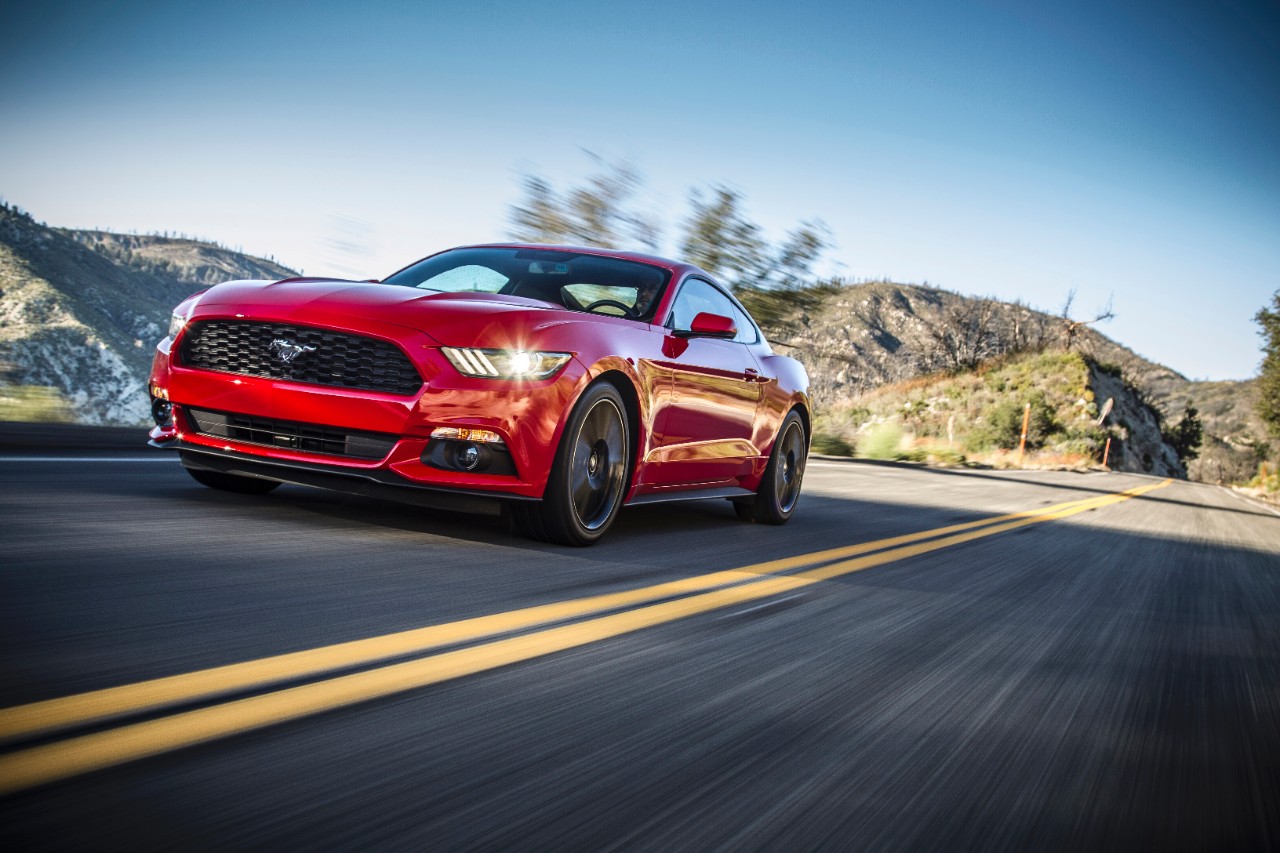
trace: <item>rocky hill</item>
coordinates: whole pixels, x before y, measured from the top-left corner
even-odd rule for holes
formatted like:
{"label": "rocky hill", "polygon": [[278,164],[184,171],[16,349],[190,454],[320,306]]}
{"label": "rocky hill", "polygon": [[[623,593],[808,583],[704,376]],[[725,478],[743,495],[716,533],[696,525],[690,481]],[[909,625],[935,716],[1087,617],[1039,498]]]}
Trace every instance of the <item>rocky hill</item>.
{"label": "rocky hill", "polygon": [[42,398],[49,408],[82,423],[125,424],[145,422],[148,412],[145,385],[154,346],[164,334],[172,307],[190,294],[217,281],[241,278],[281,278],[295,274],[281,265],[194,240],[49,228],[14,208],[0,205],[0,371],[9,390],[0,397],[25,403]]}
{"label": "rocky hill", "polygon": [[1016,354],[1065,349],[1069,336],[1071,349],[1103,368],[1105,374],[1118,374],[1156,414],[1159,421],[1179,420],[1188,404],[1198,408],[1206,436],[1200,457],[1188,466],[1192,479],[1231,482],[1251,477],[1265,448],[1265,431],[1253,408],[1257,393],[1254,382],[1195,382],[1160,364],[1151,362],[1088,326],[1071,327],[1065,319],[1021,304],[960,295],[936,288],[884,282],[826,286],[803,293],[770,331],[808,365],[815,403],[818,411],[857,408],[860,400],[877,389],[917,377],[971,371],[992,360]]}
{"label": "rocky hill", "polygon": [[[1065,319],[1016,303],[964,296],[937,288],[888,282],[872,282],[811,290],[791,313],[782,316],[773,332],[801,353],[812,374],[814,398],[820,405],[848,401],[873,388],[924,374],[970,369],[985,361],[1011,353],[1037,351],[1054,346],[1065,347],[1068,330]],[[1071,348],[1104,363],[1120,366],[1127,377],[1162,400],[1187,384],[1187,379],[1169,368],[1147,360],[1087,326],[1075,328]]]}
{"label": "rocky hill", "polygon": [[1196,408],[1204,425],[1204,440],[1199,456],[1188,465],[1189,477],[1194,480],[1223,484],[1247,481],[1258,472],[1259,464],[1269,458],[1275,459],[1273,442],[1268,440],[1266,428],[1256,410],[1260,392],[1257,378],[1238,382],[1187,382],[1168,389],[1162,401],[1163,408],[1173,413],[1182,412],[1188,403]]}

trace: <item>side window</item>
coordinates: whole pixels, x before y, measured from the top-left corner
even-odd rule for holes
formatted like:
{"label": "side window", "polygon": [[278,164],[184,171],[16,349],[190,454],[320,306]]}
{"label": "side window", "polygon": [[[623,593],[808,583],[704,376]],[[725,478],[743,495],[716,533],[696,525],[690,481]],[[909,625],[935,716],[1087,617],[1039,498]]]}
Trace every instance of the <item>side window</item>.
{"label": "side window", "polygon": [[668,324],[670,328],[688,331],[696,314],[706,312],[732,318],[738,329],[738,333],[733,340],[738,342],[753,343],[759,339],[754,325],[741,309],[715,287],[699,279],[689,279],[682,287],[674,303]]}
{"label": "side window", "polygon": [[752,320],[740,309],[734,304],[732,315],[739,331],[733,340],[744,343],[757,343],[760,337],[757,328]]}

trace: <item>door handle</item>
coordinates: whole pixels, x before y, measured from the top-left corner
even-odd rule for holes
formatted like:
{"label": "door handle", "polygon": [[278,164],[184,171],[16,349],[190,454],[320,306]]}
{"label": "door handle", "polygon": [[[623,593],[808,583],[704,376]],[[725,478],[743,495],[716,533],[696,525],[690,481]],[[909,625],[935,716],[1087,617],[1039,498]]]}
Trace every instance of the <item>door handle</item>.
{"label": "door handle", "polygon": [[749,367],[744,369],[745,378],[749,381],[757,382],[766,381],[760,374],[758,370]]}

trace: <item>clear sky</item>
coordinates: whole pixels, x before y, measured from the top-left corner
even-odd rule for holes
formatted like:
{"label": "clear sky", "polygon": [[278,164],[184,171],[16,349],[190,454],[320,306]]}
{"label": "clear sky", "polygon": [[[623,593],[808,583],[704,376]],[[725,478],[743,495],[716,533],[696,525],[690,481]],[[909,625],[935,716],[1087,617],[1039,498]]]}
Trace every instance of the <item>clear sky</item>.
{"label": "clear sky", "polygon": [[522,172],[538,172],[563,188],[593,170],[583,150],[634,162],[645,177],[644,205],[667,223],[664,251],[673,253],[690,188],[724,183],[744,193],[748,213],[776,240],[802,219],[822,218],[834,234],[827,270],[854,278],[885,277],[1058,309],[1072,288],[1081,314],[1113,301],[1117,317],[1101,331],[1194,379],[1254,376],[1260,357],[1253,315],[1280,286],[1280,9],[1275,2],[863,2],[438,3],[59,3],[0,5],[0,195],[53,225],[196,234],[318,274],[376,278],[444,246],[505,239]]}

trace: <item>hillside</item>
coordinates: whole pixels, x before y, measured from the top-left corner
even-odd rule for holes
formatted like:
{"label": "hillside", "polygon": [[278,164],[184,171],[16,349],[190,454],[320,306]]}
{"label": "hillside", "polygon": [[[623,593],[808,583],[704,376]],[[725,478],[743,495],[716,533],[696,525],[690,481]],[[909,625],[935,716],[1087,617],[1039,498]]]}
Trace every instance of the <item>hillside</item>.
{"label": "hillside", "polygon": [[[941,463],[977,462],[1002,467],[1098,468],[1110,438],[1108,466],[1114,470],[1182,477],[1186,474],[1173,449],[1164,442],[1158,417],[1120,377],[1077,352],[1054,350],[1001,357],[981,364],[977,369],[959,373],[938,373],[885,385],[865,393],[853,403],[834,404],[821,410],[815,425],[815,447],[821,451],[851,453],[872,458],[914,460]],[[1025,456],[1019,447],[1025,413],[1028,426]],[[1097,421],[1108,398],[1114,404],[1103,424]]]}
{"label": "hillside", "polygon": [[[1067,331],[1063,318],[1019,304],[960,295],[936,288],[885,282],[828,286],[805,293],[770,331],[770,337],[785,341],[809,368],[816,408],[821,411],[856,408],[867,395],[884,386],[936,373],[967,372],[992,359],[1050,348],[1062,349]],[[1253,382],[1195,382],[1162,365],[1151,362],[1088,326],[1076,330],[1071,349],[1122,375],[1165,420],[1179,420],[1188,402],[1199,410],[1206,435],[1201,457],[1189,465],[1192,479],[1229,482],[1249,478],[1256,470],[1265,432],[1252,407],[1257,395]]]}
{"label": "hillside", "polygon": [[1269,457],[1274,459],[1266,428],[1255,408],[1260,395],[1257,378],[1240,382],[1188,382],[1170,389],[1165,399],[1167,411],[1177,414],[1189,403],[1196,408],[1204,425],[1205,436],[1199,457],[1188,465],[1190,478],[1204,482],[1231,483],[1246,481],[1256,474],[1260,463]]}
{"label": "hillside", "polygon": [[145,384],[155,343],[163,336],[172,306],[212,282],[237,278],[281,278],[294,274],[280,265],[193,240],[122,235],[51,228],[8,206],[0,206],[0,364],[8,400],[43,399],[50,411],[63,412],[82,423],[142,423],[148,414]]}

